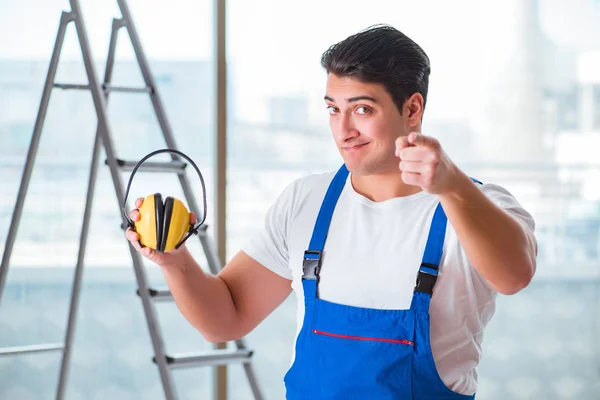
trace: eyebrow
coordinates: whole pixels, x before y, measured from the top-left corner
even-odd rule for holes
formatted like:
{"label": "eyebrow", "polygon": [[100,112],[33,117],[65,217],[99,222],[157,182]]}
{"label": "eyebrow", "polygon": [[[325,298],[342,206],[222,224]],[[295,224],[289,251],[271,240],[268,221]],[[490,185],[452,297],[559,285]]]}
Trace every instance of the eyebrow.
{"label": "eyebrow", "polygon": [[[374,98],[370,96],[362,95],[363,96],[359,96],[348,98],[347,101],[350,102],[355,102],[363,100],[367,100],[372,102],[377,103],[377,100]],[[326,100],[331,102],[335,102],[335,100],[329,96],[325,95],[324,98]]]}

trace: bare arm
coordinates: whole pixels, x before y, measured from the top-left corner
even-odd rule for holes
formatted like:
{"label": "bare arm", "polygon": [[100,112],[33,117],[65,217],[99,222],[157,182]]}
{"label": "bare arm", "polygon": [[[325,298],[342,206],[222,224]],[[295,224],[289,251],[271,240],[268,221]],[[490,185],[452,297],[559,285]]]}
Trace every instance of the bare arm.
{"label": "bare arm", "polygon": [[456,231],[460,243],[473,266],[487,281],[494,289],[503,294],[514,294],[528,285],[535,273],[537,247],[534,239],[518,221],[507,212],[495,204],[451,161],[435,138],[425,136],[418,132],[412,132],[407,136],[399,137],[396,142],[396,154],[400,159],[399,167],[402,179],[406,184],[419,186],[425,191],[438,195],[450,223]]}
{"label": "bare arm", "polygon": [[494,203],[461,171],[457,169],[454,190],[439,196],[449,221],[452,225],[467,256],[475,268],[497,292],[508,295],[516,293],[528,285],[534,275],[536,263],[536,244],[532,242],[524,227],[513,217]]}
{"label": "bare arm", "polygon": [[202,333],[205,338],[212,342],[223,342],[237,339],[244,336],[251,331],[288,297],[291,292],[290,281],[269,270],[243,252],[238,253],[217,276],[204,272],[186,249],[180,265],[162,266],[164,276],[179,309],[187,320]]}
{"label": "bare arm", "polygon": [[[176,303],[182,314],[209,342],[225,342],[243,337],[252,330],[288,297],[291,292],[290,281],[274,273],[243,252],[238,253],[217,276],[204,272],[185,246],[168,253],[160,254],[148,248],[139,249],[138,234],[128,229],[127,237],[143,255],[160,266]],[[130,219],[137,221],[140,217],[138,210],[132,210]],[[141,203],[139,198],[135,206],[140,207]]]}

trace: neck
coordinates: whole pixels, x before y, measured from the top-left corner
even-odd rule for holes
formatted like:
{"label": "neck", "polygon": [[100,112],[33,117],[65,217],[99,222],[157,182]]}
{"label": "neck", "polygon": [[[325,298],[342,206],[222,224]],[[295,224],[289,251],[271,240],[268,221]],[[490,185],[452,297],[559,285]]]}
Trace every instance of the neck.
{"label": "neck", "polygon": [[372,201],[379,202],[388,200],[393,198],[409,196],[423,191],[420,187],[408,185],[402,181],[400,170],[395,170],[388,172],[366,175],[351,175],[351,182],[355,191],[365,197]]}

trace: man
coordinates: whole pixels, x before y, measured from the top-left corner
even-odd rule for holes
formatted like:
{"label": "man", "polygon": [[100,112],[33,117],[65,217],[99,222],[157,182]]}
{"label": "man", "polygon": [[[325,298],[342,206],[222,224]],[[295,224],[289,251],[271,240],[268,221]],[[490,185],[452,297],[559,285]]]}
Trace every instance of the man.
{"label": "man", "polygon": [[[376,26],[345,39],[324,52],[322,63],[327,72],[326,101],[333,138],[345,164],[337,171],[309,176],[291,183],[268,211],[264,228],[215,277],[203,271],[184,247],[163,255],[147,248],[139,249],[137,233],[128,230],[127,237],[141,253],[161,266],[179,309],[207,340],[215,342],[234,340],[250,332],[294,291],[298,299],[298,328],[291,368],[285,377],[287,399],[473,399],[477,388],[477,366],[480,360],[483,332],[494,312],[496,293],[511,295],[526,287],[534,275],[537,250],[533,219],[504,188],[471,180],[450,159],[437,140],[420,132],[426,101],[430,68],[428,56],[414,41],[389,26]],[[134,209],[130,218],[139,220],[139,213]]]}

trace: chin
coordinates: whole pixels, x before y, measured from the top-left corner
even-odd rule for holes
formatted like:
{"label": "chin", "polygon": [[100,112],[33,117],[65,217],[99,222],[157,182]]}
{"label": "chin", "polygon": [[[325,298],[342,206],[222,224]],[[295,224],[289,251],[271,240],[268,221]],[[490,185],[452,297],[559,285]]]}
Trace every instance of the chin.
{"label": "chin", "polygon": [[[351,160],[345,160],[345,164],[350,173],[356,176],[365,176],[383,174],[390,172],[390,166],[385,163],[381,162],[365,161],[359,162]],[[395,165],[397,164],[392,164],[391,168],[396,168]]]}
{"label": "chin", "polygon": [[376,168],[373,168],[373,166],[365,163],[358,163],[346,162],[345,164],[350,173],[357,176],[363,176],[370,175],[376,173]]}

